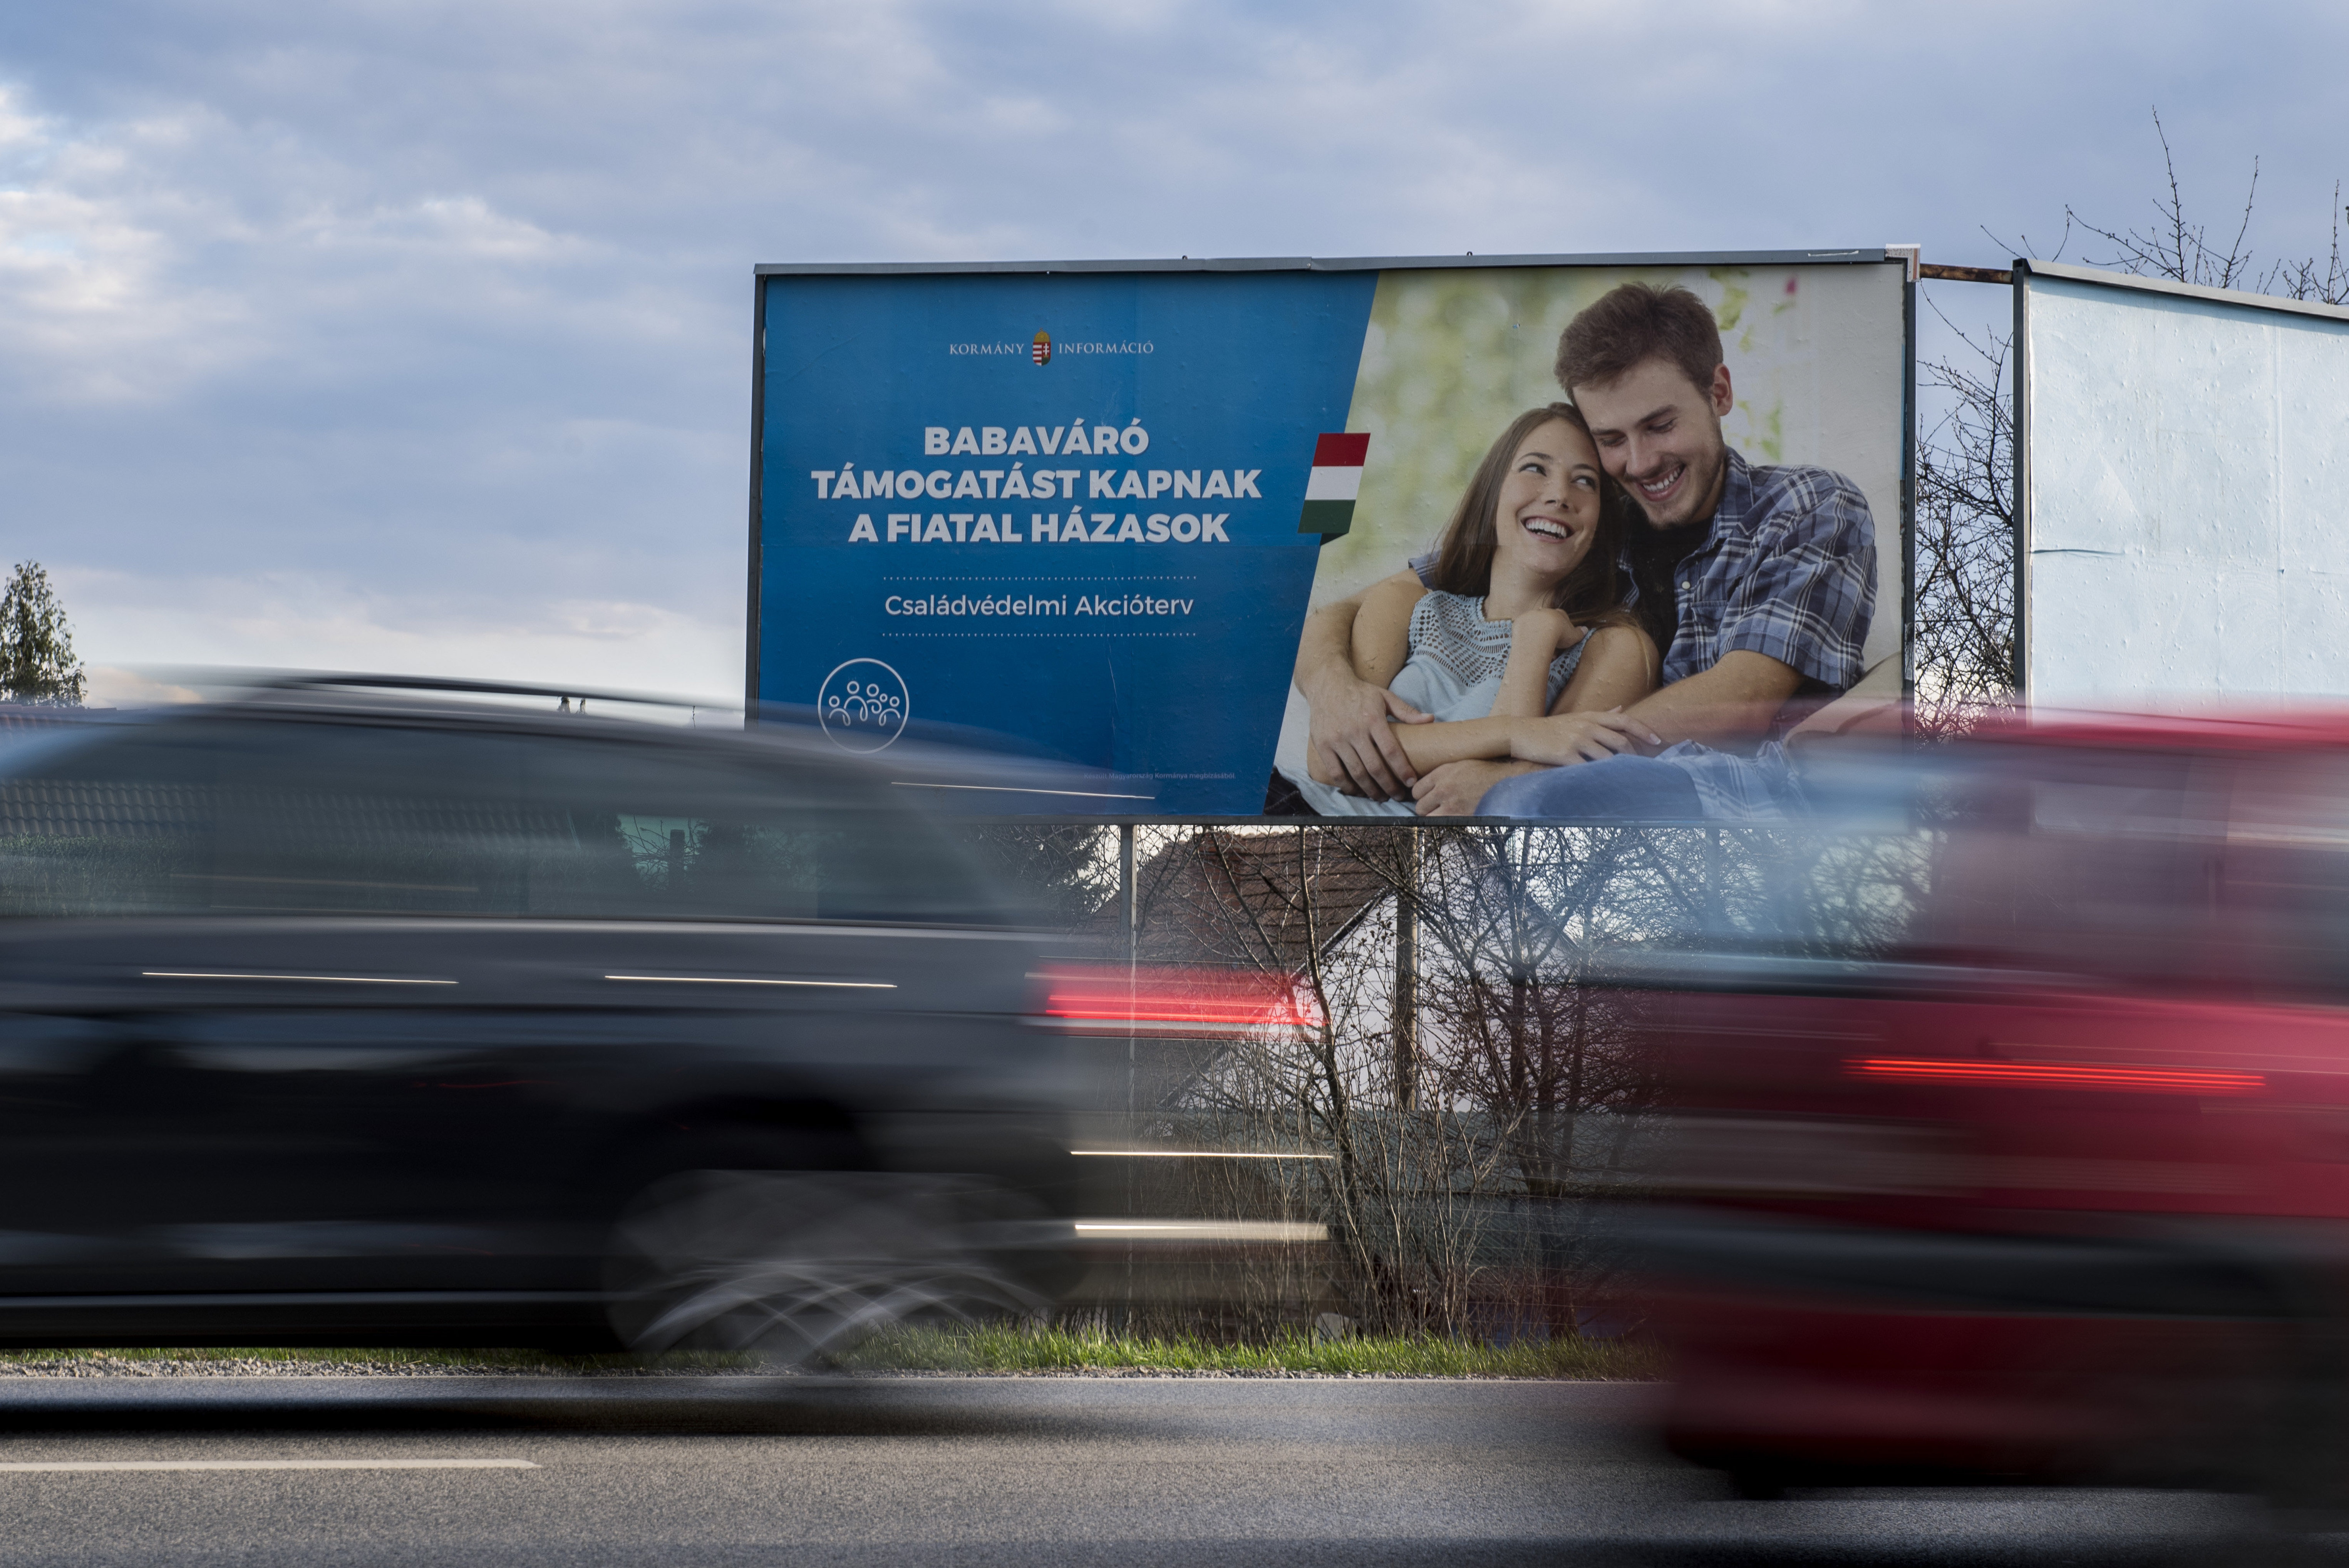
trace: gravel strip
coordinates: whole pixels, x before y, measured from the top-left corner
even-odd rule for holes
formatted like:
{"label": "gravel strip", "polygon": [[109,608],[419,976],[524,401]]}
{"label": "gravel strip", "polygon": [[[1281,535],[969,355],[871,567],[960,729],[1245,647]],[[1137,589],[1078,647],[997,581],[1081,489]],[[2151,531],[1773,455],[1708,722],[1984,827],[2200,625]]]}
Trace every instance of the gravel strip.
{"label": "gravel strip", "polygon": [[276,1358],[136,1358],[93,1356],[85,1357],[29,1360],[0,1360],[0,1377],[56,1378],[252,1377],[605,1377],[770,1376],[731,1367],[626,1367],[580,1368],[552,1366],[280,1359]]}
{"label": "gravel strip", "polygon": [[1400,1373],[1334,1373],[1286,1369],[1236,1369],[1061,1367],[1011,1369],[884,1369],[842,1370],[648,1366],[581,1368],[548,1366],[225,1358],[129,1358],[100,1356],[35,1360],[0,1360],[0,1378],[273,1377],[352,1378],[516,1377],[584,1378],[822,1377],[876,1379],[916,1378],[1049,1378],[1126,1379],[1589,1381],[1481,1374]]}

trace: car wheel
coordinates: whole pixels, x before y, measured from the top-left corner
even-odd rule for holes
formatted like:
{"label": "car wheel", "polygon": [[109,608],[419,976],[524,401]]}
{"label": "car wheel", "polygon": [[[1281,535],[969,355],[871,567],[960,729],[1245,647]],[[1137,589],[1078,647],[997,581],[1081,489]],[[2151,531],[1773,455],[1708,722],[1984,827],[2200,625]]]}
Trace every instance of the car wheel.
{"label": "car wheel", "polygon": [[683,1350],[749,1354],[773,1365],[799,1365],[843,1350],[877,1329],[908,1320],[961,1320],[1039,1310],[1047,1305],[991,1256],[1001,1224],[988,1216],[984,1190],[968,1179],[884,1172],[694,1169],[665,1174],[645,1185],[621,1211],[607,1255],[607,1295],[614,1329],[630,1348],[647,1354]]}

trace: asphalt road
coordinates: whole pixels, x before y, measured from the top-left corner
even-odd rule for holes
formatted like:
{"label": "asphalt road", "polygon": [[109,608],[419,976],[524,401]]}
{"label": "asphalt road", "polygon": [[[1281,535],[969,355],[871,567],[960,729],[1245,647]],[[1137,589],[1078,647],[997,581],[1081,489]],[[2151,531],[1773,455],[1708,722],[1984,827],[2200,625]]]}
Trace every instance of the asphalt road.
{"label": "asphalt road", "polygon": [[[1640,1434],[1649,1389],[1593,1385],[1354,1380],[908,1378],[878,1380],[128,1377],[0,1380],[0,1564],[776,1564],[1152,1568],[1154,1564],[1847,1563],[2120,1563],[2275,1560],[2261,1518],[2243,1503],[2196,1495],[2073,1492],[1856,1492],[1765,1504],[1730,1501],[1705,1477],[1652,1454]],[[2317,1560],[2349,1563],[2349,1539],[2318,1541]]]}

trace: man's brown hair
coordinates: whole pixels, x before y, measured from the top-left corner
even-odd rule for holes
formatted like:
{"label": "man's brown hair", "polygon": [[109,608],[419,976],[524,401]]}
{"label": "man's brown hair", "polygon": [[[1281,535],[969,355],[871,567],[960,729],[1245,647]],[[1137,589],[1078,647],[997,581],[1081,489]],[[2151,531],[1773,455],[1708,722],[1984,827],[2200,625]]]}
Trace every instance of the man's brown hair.
{"label": "man's brown hair", "polygon": [[1576,386],[1604,387],[1649,359],[1661,357],[1677,367],[1701,390],[1710,388],[1715,370],[1723,361],[1720,333],[1712,311],[1690,290],[1678,286],[1660,288],[1641,281],[1620,284],[1577,315],[1561,335],[1556,368],[1557,377],[1570,397]]}
{"label": "man's brown hair", "polygon": [[[1439,542],[1429,580],[1431,587],[1479,600],[1489,591],[1492,562],[1496,552],[1499,497],[1518,449],[1537,428],[1552,421],[1563,421],[1590,439],[1586,418],[1569,404],[1555,403],[1520,414],[1500,435],[1482,459]],[[1565,612],[1578,625],[1590,627],[1630,623],[1622,601],[1619,561],[1629,503],[1618,486],[1601,471],[1599,519],[1587,553],[1553,591],[1552,605]]]}

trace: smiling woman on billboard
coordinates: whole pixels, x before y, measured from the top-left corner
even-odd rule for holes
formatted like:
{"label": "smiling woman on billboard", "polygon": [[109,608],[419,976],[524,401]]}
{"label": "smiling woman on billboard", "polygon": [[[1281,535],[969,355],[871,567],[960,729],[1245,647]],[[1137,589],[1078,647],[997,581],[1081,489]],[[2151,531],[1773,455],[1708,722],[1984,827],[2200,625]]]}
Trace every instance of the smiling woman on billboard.
{"label": "smiling woman on billboard", "polygon": [[[1582,414],[1570,405],[1555,403],[1520,414],[1488,449],[1425,571],[1382,582],[1365,593],[1350,623],[1350,664],[1363,683],[1383,688],[1399,724],[1392,737],[1421,774],[1464,758],[1506,758],[1526,740],[1526,723],[1551,715],[1604,714],[1646,696],[1654,686],[1655,644],[1626,608],[1618,561],[1624,529],[1624,497],[1605,470]],[[1276,770],[1265,807],[1268,815],[1413,815],[1413,801],[1345,792],[1343,777],[1327,767],[1301,777]],[[1600,724],[1586,742],[1606,755],[1615,732]]]}

